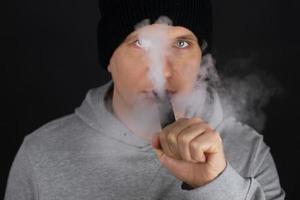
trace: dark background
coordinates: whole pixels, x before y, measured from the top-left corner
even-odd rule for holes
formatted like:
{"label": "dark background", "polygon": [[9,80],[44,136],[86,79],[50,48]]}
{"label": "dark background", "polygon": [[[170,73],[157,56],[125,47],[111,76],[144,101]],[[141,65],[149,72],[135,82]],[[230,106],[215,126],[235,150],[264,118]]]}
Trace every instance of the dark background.
{"label": "dark background", "polygon": [[[4,194],[9,170],[15,155],[24,137],[40,126],[49,121],[72,112],[75,107],[79,106],[89,88],[96,87],[106,82],[109,78],[108,74],[98,65],[97,56],[96,36],[97,24],[100,18],[97,0],[86,1],[72,0],[17,0],[17,2],[4,1],[2,16],[1,46],[3,51],[0,62],[1,84],[1,127],[1,166],[0,199]],[[255,66],[272,73],[281,84],[284,89],[284,95],[272,98],[265,110],[267,117],[267,122],[262,133],[265,137],[265,142],[271,147],[271,151],[276,163],[282,186],[286,191],[288,199],[297,199],[296,193],[299,170],[299,132],[296,127],[299,123],[296,108],[296,90],[298,91],[299,78],[296,78],[299,65],[300,49],[299,32],[300,6],[297,0],[232,0],[220,1],[214,0],[214,48],[213,52],[217,61],[217,67],[221,68],[233,60],[241,58],[250,59]]]}

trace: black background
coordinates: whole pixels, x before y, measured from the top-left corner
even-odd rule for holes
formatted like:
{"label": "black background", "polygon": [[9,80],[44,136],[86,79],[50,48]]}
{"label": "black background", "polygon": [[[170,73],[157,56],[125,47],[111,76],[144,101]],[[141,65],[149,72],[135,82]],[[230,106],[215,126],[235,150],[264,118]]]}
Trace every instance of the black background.
{"label": "black background", "polygon": [[[3,51],[1,55],[1,91],[1,167],[0,198],[4,195],[9,169],[16,153],[25,135],[31,132],[48,121],[73,112],[74,108],[80,105],[88,89],[101,85],[111,78],[98,64],[97,57],[96,35],[97,25],[100,18],[97,0],[86,1],[72,0],[17,0],[17,2],[4,1],[2,16],[1,46]],[[297,0],[232,0],[220,1],[214,0],[214,54],[219,67],[238,58],[250,58],[256,66],[273,74],[281,84],[284,89],[284,94],[279,97],[274,97],[265,109],[267,116],[267,123],[262,133],[265,137],[265,142],[271,147],[271,151],[276,163],[282,186],[286,191],[288,199],[298,199],[296,193],[299,170],[299,150],[298,111],[296,101],[299,79],[296,79],[299,63],[300,51],[299,32],[300,6]]]}

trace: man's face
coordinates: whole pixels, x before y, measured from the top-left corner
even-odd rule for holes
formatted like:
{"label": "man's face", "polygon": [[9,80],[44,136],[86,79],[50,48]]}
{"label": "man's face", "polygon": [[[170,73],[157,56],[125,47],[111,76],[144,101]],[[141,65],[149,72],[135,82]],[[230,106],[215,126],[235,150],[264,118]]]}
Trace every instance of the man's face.
{"label": "man's face", "polygon": [[[111,73],[114,84],[114,98],[118,98],[129,107],[133,106],[137,97],[144,96],[151,98],[154,87],[153,83],[149,77],[149,71],[150,63],[146,50],[142,48],[139,39],[139,29],[130,34],[120,45],[115,51],[110,60],[110,63],[108,69]],[[166,47],[162,56],[162,73],[165,80],[165,89],[170,92],[176,95],[182,95],[187,94],[191,91],[196,80],[200,65],[202,53],[195,35],[187,28],[176,26],[167,26],[166,30]],[[154,31],[159,28],[159,24],[147,25],[148,30]]]}

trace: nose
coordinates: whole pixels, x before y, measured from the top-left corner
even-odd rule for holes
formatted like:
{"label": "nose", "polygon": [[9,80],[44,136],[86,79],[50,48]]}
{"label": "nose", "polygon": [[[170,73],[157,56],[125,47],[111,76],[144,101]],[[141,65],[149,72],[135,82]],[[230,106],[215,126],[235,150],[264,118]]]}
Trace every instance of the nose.
{"label": "nose", "polygon": [[172,65],[171,61],[168,56],[165,56],[163,60],[163,74],[166,79],[172,77],[173,66]]}

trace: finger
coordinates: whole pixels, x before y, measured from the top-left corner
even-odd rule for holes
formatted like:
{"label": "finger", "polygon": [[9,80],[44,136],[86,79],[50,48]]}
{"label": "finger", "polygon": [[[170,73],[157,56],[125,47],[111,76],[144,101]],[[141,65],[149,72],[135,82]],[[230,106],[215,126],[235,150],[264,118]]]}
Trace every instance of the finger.
{"label": "finger", "polygon": [[186,118],[182,118],[177,121],[169,130],[168,128],[168,132],[165,132],[165,139],[167,143],[168,148],[178,159],[182,159],[182,158],[179,152],[178,145],[178,136],[182,131],[191,126],[195,124],[199,124],[199,123],[203,122],[200,118],[196,118],[196,117],[194,118],[189,118],[191,119]]}
{"label": "finger", "polygon": [[175,154],[172,152],[168,144],[166,136],[167,136],[166,130],[165,130],[161,132],[160,132],[159,136],[160,144],[162,148],[162,150],[167,156],[171,157],[176,158]]}
{"label": "finger", "polygon": [[177,123],[181,122],[181,123],[185,121],[186,120],[187,120],[186,118],[183,118],[179,119],[175,122],[166,126],[166,127],[162,129],[162,130],[158,135],[160,146],[164,152],[164,153],[168,155],[168,156],[175,157],[170,149],[168,144],[167,143],[167,139],[166,137],[168,132],[173,129],[174,125],[175,127]]}
{"label": "finger", "polygon": [[170,148],[167,142],[167,133],[171,130],[172,130],[173,127],[176,126],[176,122],[180,121],[184,121],[185,119],[183,118],[181,119],[180,119],[173,123],[168,125],[164,128],[163,129],[159,134],[158,136],[159,140],[160,146],[166,155],[170,156],[171,157],[175,157],[170,149]]}
{"label": "finger", "polygon": [[191,141],[198,136],[204,133],[205,131],[210,130],[210,127],[205,123],[201,123],[199,124],[195,124],[183,130],[178,136],[178,150],[182,159],[186,160],[187,161],[195,163],[199,161],[193,159],[191,156],[190,152],[190,148],[189,146]]}
{"label": "finger", "polygon": [[174,149],[172,152],[171,148],[171,145],[169,145],[168,139],[167,137],[169,133],[170,132],[171,132],[173,128],[181,124],[186,122],[189,119],[185,118],[182,118],[167,126],[160,132],[159,137],[161,146],[166,155],[170,156],[171,157],[176,158],[175,152]]}
{"label": "finger", "polygon": [[198,136],[191,141],[190,144],[190,150],[191,158],[197,161],[202,162],[206,162],[207,158],[205,154],[215,154],[219,152],[221,148],[222,142],[220,136],[216,132],[212,131],[207,131],[202,134],[203,135]]}
{"label": "finger", "polygon": [[194,123],[198,123],[198,122],[200,123],[204,121],[200,118],[198,117],[194,117],[192,118],[181,118],[177,120],[173,123],[170,124],[164,128],[162,129],[168,132],[176,127],[180,127],[186,124],[187,126]]}

